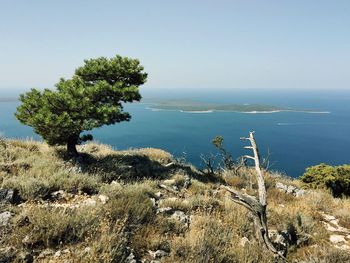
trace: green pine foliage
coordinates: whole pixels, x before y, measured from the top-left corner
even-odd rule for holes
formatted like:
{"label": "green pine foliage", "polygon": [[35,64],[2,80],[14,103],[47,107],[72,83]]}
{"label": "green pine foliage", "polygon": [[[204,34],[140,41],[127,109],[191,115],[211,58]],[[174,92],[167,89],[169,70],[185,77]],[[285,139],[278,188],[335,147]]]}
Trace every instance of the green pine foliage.
{"label": "green pine foliage", "polygon": [[104,125],[109,125],[124,121],[129,121],[131,117],[128,112],[123,111],[123,103],[137,101],[141,99],[138,87],[146,82],[147,75],[137,59],[118,56],[109,59],[104,57],[93,59],[85,60],[85,64],[77,69],[71,79],[61,79],[56,85],[56,90],[46,89],[42,92],[36,89],[34,89],[20,96],[21,105],[17,109],[15,116],[24,124],[31,126],[49,145],[66,145],[70,154],[77,155],[75,145],[87,140],[91,140],[93,136],[89,135],[80,136],[82,132],[91,130]]}
{"label": "green pine foliage", "polygon": [[326,188],[330,189],[334,197],[339,197],[343,195],[350,196],[350,165],[332,166],[323,163],[318,165],[307,168],[305,173],[300,177],[301,181],[312,188]]}

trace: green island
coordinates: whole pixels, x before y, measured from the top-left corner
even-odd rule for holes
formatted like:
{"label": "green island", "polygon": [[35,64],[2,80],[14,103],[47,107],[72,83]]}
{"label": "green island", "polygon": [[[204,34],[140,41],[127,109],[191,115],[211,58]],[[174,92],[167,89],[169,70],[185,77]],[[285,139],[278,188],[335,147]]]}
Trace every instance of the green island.
{"label": "green island", "polygon": [[192,112],[197,113],[204,112],[225,111],[230,112],[253,113],[269,113],[285,111],[299,112],[314,113],[325,113],[325,112],[309,110],[299,109],[293,109],[295,108],[277,106],[261,104],[219,104],[200,102],[188,100],[160,100],[158,101],[153,101],[150,109],[161,110],[176,110],[186,112]]}

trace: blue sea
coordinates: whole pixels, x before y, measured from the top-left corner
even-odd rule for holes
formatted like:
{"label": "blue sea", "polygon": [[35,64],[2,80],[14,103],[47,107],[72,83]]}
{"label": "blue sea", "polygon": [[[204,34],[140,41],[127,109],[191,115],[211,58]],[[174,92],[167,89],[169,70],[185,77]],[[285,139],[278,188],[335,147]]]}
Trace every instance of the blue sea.
{"label": "blue sea", "polygon": [[[111,145],[116,149],[123,149],[145,147],[153,147],[163,149],[178,157],[186,157],[187,161],[201,167],[200,154],[216,153],[211,143],[211,139],[217,135],[223,136],[225,140],[224,144],[235,158],[247,153],[243,148],[244,144],[239,137],[247,136],[249,131],[255,131],[255,135],[263,156],[270,152],[271,170],[277,170],[295,178],[302,175],[306,167],[323,162],[334,165],[338,165],[350,162],[350,91],[342,90],[322,90],[314,91],[292,90],[239,90],[221,89],[213,90],[191,89],[184,90],[178,89],[150,89],[142,88],[141,93],[145,99],[144,102],[126,105],[125,109],[131,113],[132,117],[131,121],[110,126],[105,126],[91,131],[96,141]],[[177,111],[153,111],[149,109],[151,105],[146,102],[154,99],[184,99],[205,102],[232,104],[237,103],[242,104],[249,103],[268,104],[277,106],[320,111],[324,113],[283,112],[254,114],[227,112],[197,113],[189,113]],[[14,113],[19,102],[0,102],[0,135],[10,138],[32,138],[40,141],[40,136],[33,133],[32,128],[21,125],[14,117]]]}

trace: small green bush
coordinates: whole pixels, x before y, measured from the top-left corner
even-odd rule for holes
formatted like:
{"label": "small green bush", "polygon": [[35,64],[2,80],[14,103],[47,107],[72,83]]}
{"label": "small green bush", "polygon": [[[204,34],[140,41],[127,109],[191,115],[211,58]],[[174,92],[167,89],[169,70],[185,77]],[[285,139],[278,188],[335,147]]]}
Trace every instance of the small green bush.
{"label": "small green bush", "polygon": [[336,197],[340,197],[343,195],[350,196],[350,165],[332,166],[323,163],[318,165],[307,168],[305,173],[300,177],[301,181],[305,183],[308,186],[312,188],[327,188],[331,190],[332,194]]}

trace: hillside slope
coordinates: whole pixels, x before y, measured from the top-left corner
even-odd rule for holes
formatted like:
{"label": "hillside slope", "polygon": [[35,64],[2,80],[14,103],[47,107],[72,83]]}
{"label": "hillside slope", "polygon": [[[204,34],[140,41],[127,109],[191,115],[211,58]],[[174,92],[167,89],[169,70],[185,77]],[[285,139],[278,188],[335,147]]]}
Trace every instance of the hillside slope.
{"label": "hillside slope", "polygon": [[[252,170],[246,167],[241,169],[238,176],[228,170],[217,176],[205,176],[194,167],[175,160],[169,153],[158,149],[133,149],[126,151],[115,151],[108,146],[91,143],[80,147],[82,157],[74,162],[66,158],[64,149],[32,141],[0,140],[0,262],[182,262],[273,262],[273,256],[256,242],[252,218],[245,208],[232,202],[227,192],[220,190],[219,185],[224,184],[252,194],[256,187]],[[350,262],[350,199],[334,199],[329,193],[322,191],[299,191],[300,182],[282,177],[277,174],[265,174],[268,194],[268,222],[272,240],[288,246],[288,261],[293,262]]]}

